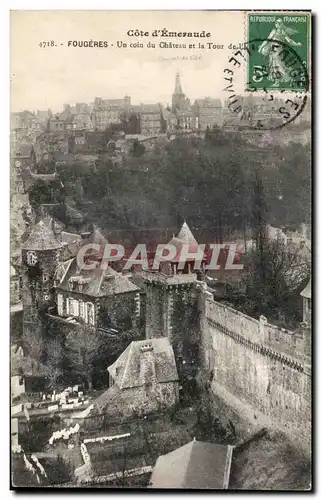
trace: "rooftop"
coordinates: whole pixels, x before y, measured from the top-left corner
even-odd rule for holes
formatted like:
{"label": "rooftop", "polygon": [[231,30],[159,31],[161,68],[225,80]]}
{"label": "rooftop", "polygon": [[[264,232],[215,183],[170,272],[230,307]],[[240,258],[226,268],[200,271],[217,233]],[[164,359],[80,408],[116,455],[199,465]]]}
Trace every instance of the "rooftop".
{"label": "rooftop", "polygon": [[48,217],[41,220],[33,227],[31,228],[30,233],[28,238],[23,245],[23,250],[48,250],[57,249],[62,247],[62,243],[58,241],[54,233],[53,228],[53,219]]}
{"label": "rooftop", "polygon": [[232,447],[228,445],[220,445],[213,443],[200,442],[194,440],[179,448],[165,455],[159,457],[156,462],[151,478],[150,483],[151,488],[218,489],[226,489],[228,485],[232,453]]}
{"label": "rooftop", "polygon": [[127,277],[116,271],[109,266],[103,270],[99,261],[93,262],[91,263],[95,264],[95,268],[89,270],[78,267],[76,258],[68,260],[68,264],[64,263],[65,268],[61,268],[55,279],[60,280],[59,285],[60,289],[70,290],[70,280],[75,277],[82,286],[78,289],[76,288],[73,290],[94,297],[102,297],[138,291],[140,289],[130,281]]}
{"label": "rooftop", "polygon": [[304,289],[301,293],[300,295],[305,298],[311,299],[311,277],[308,283]]}
{"label": "rooftop", "polygon": [[[180,255],[183,245],[188,245],[188,252],[197,252],[198,248],[198,243],[195,238],[186,222],[184,222],[177,236],[173,235],[173,238],[167,243],[176,247],[177,251],[176,255],[172,262],[176,262],[180,260]],[[190,260],[194,261],[194,257],[190,259],[186,259],[187,261]]]}
{"label": "rooftop", "polygon": [[140,379],[140,370],[142,353],[142,349],[146,348],[151,349],[155,362],[155,369],[156,381],[159,383],[178,381],[178,377],[173,349],[168,339],[164,337],[132,342],[116,361],[108,370],[120,388],[123,389],[142,386],[144,382]]}

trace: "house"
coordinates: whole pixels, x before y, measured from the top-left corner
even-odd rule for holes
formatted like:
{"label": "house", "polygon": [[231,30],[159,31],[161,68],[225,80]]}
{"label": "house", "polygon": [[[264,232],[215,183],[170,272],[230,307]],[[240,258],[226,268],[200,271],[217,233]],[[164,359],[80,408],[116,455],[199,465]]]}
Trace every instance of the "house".
{"label": "house", "polygon": [[66,116],[62,113],[54,115],[50,118],[48,123],[49,131],[52,132],[58,132],[65,131],[67,127],[66,118]]}
{"label": "house", "polygon": [[311,288],[311,278],[308,283],[300,295],[303,297],[303,321],[307,323],[307,324],[311,324],[312,309]]}
{"label": "house", "polygon": [[17,373],[11,376],[11,385],[10,383],[11,391],[11,396],[12,400],[18,397],[26,392],[25,384],[23,375]]}
{"label": "house", "polygon": [[203,131],[207,129],[207,127],[212,128],[215,126],[222,126],[223,122],[223,111],[222,104],[220,99],[214,99],[207,97],[203,99],[196,99],[193,106],[195,115],[196,115],[198,122],[198,126],[196,127]]}
{"label": "house", "polygon": [[32,145],[33,144],[21,144],[18,150],[16,151],[15,156],[15,166],[22,169],[29,168],[33,171],[36,165],[36,156],[35,151]]}
{"label": "house", "polygon": [[82,153],[87,152],[88,149],[86,137],[84,133],[79,133],[79,132],[74,135],[74,136],[69,138],[69,148],[72,153]]}
{"label": "house", "polygon": [[162,108],[160,104],[154,104],[148,105],[142,104],[140,108],[140,130],[141,134],[151,136],[156,135],[162,132],[163,128],[163,121]]}
{"label": "house", "polygon": [[76,130],[82,130],[93,131],[94,128],[91,117],[88,113],[79,113],[74,116],[73,124],[74,126],[73,128]]}
{"label": "house", "polygon": [[194,440],[179,448],[165,455],[159,457],[156,462],[150,481],[150,488],[200,489],[228,489],[233,449],[232,445],[221,445],[213,443],[201,442]]}
{"label": "house", "polygon": [[173,406],[178,402],[179,394],[178,376],[173,349],[168,338],[156,338],[148,340],[133,341],[113,364],[108,369],[110,380],[110,388],[94,402],[94,407],[98,413],[104,412],[112,416],[130,417],[134,414],[147,414],[151,412],[164,410]]}
{"label": "house", "polygon": [[[65,318],[72,317],[78,324],[87,324],[102,329],[129,329],[138,321],[140,312],[139,299],[139,289],[128,278],[117,272],[110,267],[103,268],[99,260],[91,261],[92,269],[88,270],[78,267],[77,258],[73,258],[60,264],[57,269],[55,278],[57,297],[58,316]],[[103,254],[104,246],[100,246]]]}
{"label": "house", "polygon": [[191,109],[187,109],[181,111],[179,110],[176,112],[178,128],[180,129],[187,130],[193,130],[196,128],[197,122],[195,114]]}
{"label": "house", "polygon": [[166,132],[170,133],[171,132],[177,131],[178,121],[176,114],[171,112],[166,109],[163,112],[163,116],[166,123]]}
{"label": "house", "polygon": [[97,98],[96,97],[92,114],[93,126],[99,130],[104,130],[111,124],[121,123],[121,116],[123,112],[129,109],[130,103],[130,97],[126,96],[122,99],[105,99]]}

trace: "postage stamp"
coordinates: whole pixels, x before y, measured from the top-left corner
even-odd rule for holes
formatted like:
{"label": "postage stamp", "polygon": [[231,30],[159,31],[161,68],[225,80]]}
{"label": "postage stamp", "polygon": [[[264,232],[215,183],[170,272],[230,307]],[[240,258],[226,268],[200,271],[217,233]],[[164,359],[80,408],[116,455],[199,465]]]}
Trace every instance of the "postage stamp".
{"label": "postage stamp", "polygon": [[302,91],[306,90],[306,73],[308,72],[309,58],[310,23],[311,17],[309,12],[297,13],[268,13],[249,13],[247,19],[247,42],[254,40],[260,41],[258,49],[249,53],[247,73],[248,79],[256,90],[269,90]]}

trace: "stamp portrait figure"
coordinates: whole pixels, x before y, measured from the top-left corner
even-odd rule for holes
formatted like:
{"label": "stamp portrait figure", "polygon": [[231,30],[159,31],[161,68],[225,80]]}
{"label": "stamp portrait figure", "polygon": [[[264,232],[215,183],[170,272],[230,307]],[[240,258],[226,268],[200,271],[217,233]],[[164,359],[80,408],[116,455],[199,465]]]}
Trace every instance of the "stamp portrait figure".
{"label": "stamp portrait figure", "polygon": [[275,25],[265,41],[259,47],[259,53],[263,56],[268,57],[268,64],[267,68],[268,74],[267,79],[273,82],[272,86],[278,87],[280,82],[291,82],[293,79],[291,73],[291,67],[287,66],[281,56],[282,51],[275,50],[274,42],[281,42],[281,43],[296,47],[301,46],[301,42],[294,41],[290,36],[298,32],[297,31],[285,25],[282,19],[280,18],[276,20]]}

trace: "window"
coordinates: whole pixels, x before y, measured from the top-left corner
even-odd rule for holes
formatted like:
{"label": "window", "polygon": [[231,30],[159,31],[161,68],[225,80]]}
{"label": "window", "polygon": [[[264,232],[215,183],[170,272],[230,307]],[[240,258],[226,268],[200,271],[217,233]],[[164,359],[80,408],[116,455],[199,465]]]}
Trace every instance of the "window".
{"label": "window", "polygon": [[79,315],[79,304],[78,300],[74,299],[73,302],[73,315],[78,317]]}
{"label": "window", "polygon": [[88,323],[91,325],[95,325],[94,310],[94,304],[90,303],[87,303],[87,309],[88,319]]}
{"label": "window", "polygon": [[311,311],[312,307],[312,304],[311,299],[307,299],[307,310],[310,311]]}
{"label": "window", "polygon": [[84,319],[85,318],[84,307],[84,303],[81,299],[79,302],[79,317]]}
{"label": "window", "polygon": [[60,293],[59,295],[58,293],[57,302],[58,315],[63,316],[63,297]]}
{"label": "window", "polygon": [[43,274],[43,282],[46,282],[50,279],[49,278],[48,274]]}
{"label": "window", "polygon": [[72,315],[74,314],[73,303],[73,299],[70,298],[68,299],[69,303],[69,314]]}

